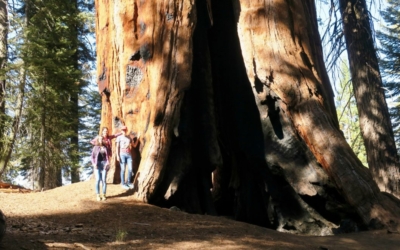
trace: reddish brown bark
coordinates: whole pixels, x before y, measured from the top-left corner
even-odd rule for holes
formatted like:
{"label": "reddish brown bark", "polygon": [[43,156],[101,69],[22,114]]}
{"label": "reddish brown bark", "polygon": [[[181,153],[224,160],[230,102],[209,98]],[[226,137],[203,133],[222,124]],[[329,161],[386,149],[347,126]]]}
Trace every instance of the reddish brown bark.
{"label": "reddish brown bark", "polygon": [[[134,199],[164,206],[177,206],[188,212],[228,215],[240,220],[285,231],[319,235],[332,234],[343,218],[356,220],[361,216],[363,225],[379,226],[396,224],[399,213],[396,202],[380,194],[369,173],[361,165],[339,130],[329,82],[323,63],[321,46],[317,30],[314,1],[229,1],[124,1],[116,3],[103,0],[96,0],[99,91],[103,94],[102,125],[117,131],[122,124],[128,125],[128,130],[141,133],[141,163],[135,177]],[[109,173],[113,181],[118,182],[118,169],[116,164]]]}
{"label": "reddish brown bark", "polygon": [[[400,211],[396,203],[381,194],[368,170],[364,168],[344,139],[329,108],[327,99],[333,97],[325,94],[324,87],[321,68],[313,65],[318,65],[312,44],[314,37],[310,37],[307,15],[307,6],[312,6],[312,1],[291,1],[262,1],[258,2],[240,1],[240,12],[238,28],[244,60],[248,75],[252,83],[257,102],[263,102],[268,91],[273,92],[281,102],[279,107],[288,117],[293,127],[321,165],[341,193],[351,205],[355,207],[366,225],[398,225]],[[261,86],[257,89],[258,80]],[[263,116],[266,112],[260,112]],[[265,119],[262,115],[261,119]]]}
{"label": "reddish brown bark", "polygon": [[178,125],[180,108],[184,93],[190,84],[192,53],[192,35],[195,24],[195,10],[193,1],[104,1],[100,0],[96,2],[97,24],[97,65],[99,73],[99,89],[103,94],[103,109],[101,125],[105,125],[114,130],[122,124],[127,126],[129,132],[137,132],[141,133],[142,159],[135,181],[135,186],[139,186],[135,195],[137,199],[147,201],[154,193],[158,183],[162,178],[172,136],[173,129]]}

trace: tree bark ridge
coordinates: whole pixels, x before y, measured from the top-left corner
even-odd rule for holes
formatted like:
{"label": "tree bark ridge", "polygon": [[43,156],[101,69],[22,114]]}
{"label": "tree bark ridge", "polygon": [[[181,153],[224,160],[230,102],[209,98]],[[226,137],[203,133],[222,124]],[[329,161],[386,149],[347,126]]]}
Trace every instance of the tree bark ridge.
{"label": "tree bark ridge", "polygon": [[[313,71],[311,66],[317,63],[311,53],[311,39],[304,31],[309,27],[304,27],[307,7],[305,2],[299,1],[290,2],[280,1],[265,1],[268,7],[269,15],[263,4],[240,1],[240,15],[238,27],[244,60],[250,80],[254,84],[259,80],[262,84],[262,89],[254,91],[261,102],[266,88],[273,91],[283,103],[280,107],[283,112],[287,114],[296,131],[311,151],[345,198],[351,205],[355,207],[366,225],[371,225],[372,221],[379,221],[383,225],[389,225],[391,220],[398,222],[398,217],[400,210],[396,209],[387,212],[380,206],[380,202],[385,199],[378,189],[368,172],[362,165],[346,142],[342,134],[337,127],[337,119],[332,119],[332,114],[324,105],[334,102],[324,100],[333,96],[324,96],[325,91],[318,91],[325,85],[321,83],[321,72]],[[269,49],[265,49],[265,44],[269,44]],[[277,27],[272,30],[267,27]],[[273,32],[280,32],[278,36]],[[359,179],[364,181],[353,182]],[[391,203],[392,208],[397,206]],[[264,29],[267,32],[259,32]],[[284,31],[289,28],[290,32]]]}

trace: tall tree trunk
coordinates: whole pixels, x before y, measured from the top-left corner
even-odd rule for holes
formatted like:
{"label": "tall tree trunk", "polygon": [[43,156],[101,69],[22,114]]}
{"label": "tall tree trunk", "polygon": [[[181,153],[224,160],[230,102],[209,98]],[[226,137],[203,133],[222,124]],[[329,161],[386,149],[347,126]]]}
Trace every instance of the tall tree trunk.
{"label": "tall tree trunk", "polygon": [[387,192],[400,198],[400,175],[399,170],[400,166],[394,136],[387,105],[374,44],[374,36],[370,25],[371,21],[365,0],[339,0],[344,30],[344,35],[346,43],[354,92],[360,120],[360,126],[366,148],[368,165],[374,179],[381,191]]}
{"label": "tall tree trunk", "polygon": [[[191,53],[191,40],[196,12],[193,8],[194,2],[189,0],[179,1],[129,1],[113,2],[98,0],[96,4],[97,25],[96,29],[97,39],[97,67],[99,71],[99,89],[103,96],[103,109],[101,125],[109,127],[112,131],[122,124],[127,124],[129,132],[141,132],[141,143],[142,163],[137,175],[136,182],[141,188],[134,194],[139,199],[148,201],[153,195],[164,174],[173,129],[178,126],[180,107],[184,95],[184,91],[190,83],[192,54]],[[118,171],[114,171],[114,178],[118,180]]]}
{"label": "tall tree trunk", "polygon": [[[3,0],[1,0],[0,3],[0,68],[1,72],[0,77],[0,112],[1,118],[0,116],[0,121],[2,121],[3,117],[2,117],[5,113],[5,92],[6,88],[5,83],[6,83],[5,78],[5,69],[7,61],[7,46],[8,24],[8,20],[7,1]],[[2,128],[0,128],[0,132],[2,132]],[[1,136],[3,133],[0,133]]]}
{"label": "tall tree trunk", "polygon": [[[314,19],[305,19],[312,16],[308,10],[311,6],[315,10],[314,1],[294,1],[290,2],[282,1],[274,2],[270,0],[251,4],[246,1],[240,1],[240,15],[238,27],[242,50],[247,72],[255,93],[257,103],[261,105],[264,103],[268,104],[268,92],[272,92],[280,102],[279,110],[288,116],[289,120],[296,132],[304,142],[349,204],[355,207],[365,224],[372,226],[391,225],[391,220],[397,223],[400,213],[397,203],[380,193],[368,170],[364,168],[349,146],[338,128],[337,123],[327,105],[327,98],[333,98],[324,92],[323,73],[319,71],[317,56],[315,48],[313,44],[316,33],[309,30]],[[261,119],[265,119],[268,113],[264,112],[260,109]],[[270,46],[265,50],[265,44]]]}
{"label": "tall tree trunk", "polygon": [[[75,183],[80,181],[80,176],[79,151],[79,136],[78,138],[79,130],[79,97],[80,91],[82,84],[78,82],[74,83],[79,85],[73,89],[71,98],[72,106],[72,127],[73,135],[71,138],[70,156],[71,160],[71,183]],[[73,56],[74,68],[75,70],[80,71],[79,67],[78,42],[79,39],[78,34],[78,28],[76,25],[75,27],[71,27],[75,32],[73,36],[71,36],[73,40],[71,42],[72,47],[75,48],[76,51]],[[76,12],[73,14],[78,14],[78,4],[77,0],[73,0],[72,2],[74,6],[73,10]]]}
{"label": "tall tree trunk", "polygon": [[0,176],[1,176],[7,165],[10,160],[12,152],[14,148],[20,126],[21,117],[24,103],[25,92],[26,78],[26,73],[25,66],[23,63],[21,66],[19,84],[19,91],[17,97],[16,107],[13,120],[13,125],[10,133],[6,141],[3,145],[3,147],[0,151]]}
{"label": "tall tree trunk", "polygon": [[39,189],[48,188],[48,185],[47,180],[49,177],[50,167],[47,163],[46,158],[47,160],[46,153],[46,104],[46,81],[43,81],[41,88],[41,92],[43,99],[41,103],[40,118],[40,147],[38,151],[39,153],[38,157],[40,158],[38,160],[39,166],[38,165],[39,170],[39,182],[38,180]]}
{"label": "tall tree trunk", "polygon": [[228,215],[240,220],[285,231],[318,235],[333,234],[343,218],[358,218],[362,224],[374,227],[397,225],[400,212],[396,201],[381,194],[368,171],[363,167],[346,142],[339,128],[335,111],[332,92],[323,62],[321,45],[317,29],[314,1],[238,1],[206,1],[140,1],[128,0],[117,2],[98,0],[96,4],[97,24],[96,28],[99,90],[102,95],[102,125],[110,126],[114,129],[125,123],[129,131],[141,132],[141,162],[135,177],[134,199],[163,206],[178,206],[187,212]]}
{"label": "tall tree trunk", "polygon": [[43,99],[41,103],[42,107],[40,115],[41,120],[40,126],[41,136],[40,155],[41,181],[42,187],[47,190],[62,186],[62,166],[51,160],[50,160],[52,152],[60,154],[62,153],[62,148],[59,141],[53,141],[48,138],[51,138],[51,133],[49,133],[48,127],[56,125],[57,123],[54,118],[50,116],[50,111],[47,105],[50,98],[47,97],[50,86],[49,85],[48,75],[45,71],[41,87]]}
{"label": "tall tree trunk", "polygon": [[5,70],[6,72],[7,54],[8,56],[7,49],[8,21],[7,0],[1,0],[0,3],[0,178],[5,170],[6,164],[3,163],[4,159],[3,160],[5,141],[5,137],[4,133],[6,126],[5,98],[6,86],[6,81],[5,76],[6,78]]}
{"label": "tall tree trunk", "polygon": [[[216,89],[216,97],[219,101],[218,106],[219,129],[223,145],[224,165],[217,169],[215,173],[213,193],[217,208],[219,213],[232,213],[236,219],[276,228],[281,231],[295,231],[302,233],[323,235],[329,233],[334,226],[315,211],[307,202],[324,204],[328,201],[335,204],[340,201],[334,202],[333,193],[326,191],[317,185],[333,187],[327,176],[320,167],[310,151],[305,151],[306,147],[297,137],[287,116],[284,112],[280,112],[279,101],[274,93],[269,93],[262,102],[256,101],[253,94],[254,86],[250,85],[242,55],[234,13],[238,13],[238,1],[235,7],[228,1],[221,1],[212,5],[214,25],[210,33],[213,79]],[[325,214],[329,217],[335,217],[333,213],[323,209]],[[308,202],[303,201],[303,196],[311,197]],[[338,222],[339,218],[329,218]],[[263,116],[260,122],[260,112]],[[325,197],[317,201],[318,197]]]}
{"label": "tall tree trunk", "polygon": [[78,136],[79,130],[79,115],[78,108],[79,110],[78,97],[78,91],[72,98],[71,96],[71,101],[73,104],[73,112],[72,110],[73,117],[72,119],[74,120],[72,126],[72,130],[74,134],[71,138],[70,154],[71,162],[71,183],[76,183],[80,181],[80,176],[79,151],[79,140]]}
{"label": "tall tree trunk", "polygon": [[[212,171],[222,166],[223,162],[218,140],[218,133],[216,125],[217,118],[215,111],[215,104],[212,97],[214,92],[212,81],[211,61],[209,48],[207,31],[211,27],[212,21],[208,16],[205,1],[196,1],[196,10],[197,21],[193,36],[193,62],[191,78],[191,87],[185,93],[180,114],[179,126],[174,128],[174,133],[166,166],[165,176],[157,192],[156,197],[152,202],[160,205],[169,206],[175,205],[185,209],[187,212],[213,214],[218,214],[212,200],[212,195],[210,191],[212,187]],[[165,205],[159,198],[168,200]]]}

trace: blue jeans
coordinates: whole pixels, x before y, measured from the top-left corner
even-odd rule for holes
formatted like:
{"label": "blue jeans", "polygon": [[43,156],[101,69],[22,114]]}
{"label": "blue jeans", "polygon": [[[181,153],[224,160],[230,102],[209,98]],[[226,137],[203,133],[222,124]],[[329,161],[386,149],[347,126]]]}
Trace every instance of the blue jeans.
{"label": "blue jeans", "polygon": [[[121,181],[121,185],[130,184],[133,182],[131,181],[132,175],[132,158],[131,154],[127,153],[121,153],[120,156],[120,165],[121,169],[120,173]],[[128,166],[128,174],[127,183],[125,183],[125,168],[127,164]]]}
{"label": "blue jeans", "polygon": [[106,178],[107,172],[105,169],[106,161],[102,161],[97,163],[97,169],[94,169],[95,175],[95,188],[96,194],[99,194],[100,186],[100,182],[102,182],[103,183],[102,188],[103,194],[106,194],[106,187],[107,189]]}

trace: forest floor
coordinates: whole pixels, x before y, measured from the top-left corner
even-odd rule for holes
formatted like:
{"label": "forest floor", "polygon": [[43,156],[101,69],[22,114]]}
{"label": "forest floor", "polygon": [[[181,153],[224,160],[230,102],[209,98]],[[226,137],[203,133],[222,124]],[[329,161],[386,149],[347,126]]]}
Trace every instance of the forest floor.
{"label": "forest floor", "polygon": [[191,214],[153,206],[133,201],[130,196],[133,192],[124,190],[118,185],[108,185],[108,199],[103,202],[96,202],[94,192],[94,181],[90,180],[42,192],[20,193],[0,193],[0,208],[7,217],[7,233],[0,245],[0,249],[12,250],[69,249],[219,249],[305,249],[309,250],[316,249],[400,249],[400,234],[383,231],[373,231],[322,237],[293,235],[283,233],[221,217]]}

